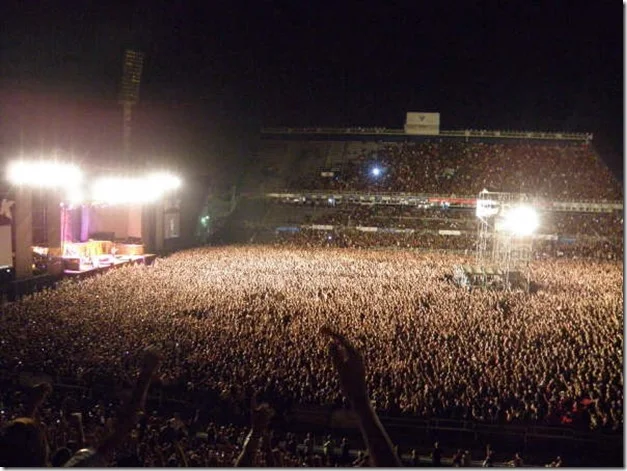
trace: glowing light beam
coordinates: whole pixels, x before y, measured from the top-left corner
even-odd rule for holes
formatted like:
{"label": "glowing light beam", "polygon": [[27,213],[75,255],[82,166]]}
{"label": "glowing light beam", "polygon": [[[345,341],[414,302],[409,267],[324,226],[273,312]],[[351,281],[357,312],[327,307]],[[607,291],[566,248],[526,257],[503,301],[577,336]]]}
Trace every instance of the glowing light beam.
{"label": "glowing light beam", "polygon": [[523,236],[527,236],[533,234],[539,226],[539,218],[537,213],[533,208],[526,206],[520,206],[511,209],[504,214],[504,228],[514,235]]}

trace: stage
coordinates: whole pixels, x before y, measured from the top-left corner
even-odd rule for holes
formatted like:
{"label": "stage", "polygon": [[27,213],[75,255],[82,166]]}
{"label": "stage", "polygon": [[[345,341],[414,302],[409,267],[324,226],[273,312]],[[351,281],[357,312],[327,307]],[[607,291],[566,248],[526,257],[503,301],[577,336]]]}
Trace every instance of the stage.
{"label": "stage", "polygon": [[63,273],[65,277],[72,279],[77,280],[99,274],[105,273],[106,271],[126,265],[139,264],[151,265],[156,258],[156,254],[145,254],[141,255],[130,255],[110,257],[101,261],[96,266],[92,263],[88,264],[81,263],[76,269],[65,269]]}

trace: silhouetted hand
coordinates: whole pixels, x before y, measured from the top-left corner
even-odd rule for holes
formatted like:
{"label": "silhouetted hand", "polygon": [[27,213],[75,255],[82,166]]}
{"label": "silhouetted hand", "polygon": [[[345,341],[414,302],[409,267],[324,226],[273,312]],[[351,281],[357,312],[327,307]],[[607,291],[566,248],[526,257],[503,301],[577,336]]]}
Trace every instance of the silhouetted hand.
{"label": "silhouetted hand", "polygon": [[328,347],[329,353],[335,368],[339,374],[341,387],[344,394],[356,409],[368,405],[369,401],[365,375],[365,368],[362,356],[348,340],[342,335],[334,331],[327,326],[323,326],[320,331],[323,335],[329,336],[331,340]]}
{"label": "silhouetted hand", "polygon": [[161,356],[159,352],[156,348],[152,347],[148,347],[144,350],[142,370],[142,373],[146,373],[150,372],[152,375],[159,365],[161,361]]}
{"label": "silhouetted hand", "polygon": [[257,406],[255,394],[253,395],[251,401],[251,408],[252,426],[253,432],[258,433],[262,433],[266,431],[269,425],[271,419],[274,414],[274,412],[267,403],[263,403]]}

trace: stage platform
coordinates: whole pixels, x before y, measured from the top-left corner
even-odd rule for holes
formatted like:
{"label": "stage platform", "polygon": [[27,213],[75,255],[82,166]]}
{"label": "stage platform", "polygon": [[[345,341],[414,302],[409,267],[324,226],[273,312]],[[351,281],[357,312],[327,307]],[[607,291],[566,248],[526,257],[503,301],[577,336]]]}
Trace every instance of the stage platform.
{"label": "stage platform", "polygon": [[140,264],[151,265],[156,258],[156,254],[144,254],[142,255],[136,255],[118,256],[111,258],[108,263],[102,263],[98,266],[81,264],[79,270],[71,270],[67,269],[63,272],[65,277],[73,279],[80,279],[99,274],[101,274],[111,269],[130,264]]}

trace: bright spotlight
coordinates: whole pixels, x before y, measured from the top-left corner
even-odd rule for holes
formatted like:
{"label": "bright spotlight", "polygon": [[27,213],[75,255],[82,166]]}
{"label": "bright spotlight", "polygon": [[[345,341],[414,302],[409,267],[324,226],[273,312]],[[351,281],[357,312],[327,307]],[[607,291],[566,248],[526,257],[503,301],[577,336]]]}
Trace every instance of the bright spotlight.
{"label": "bright spotlight", "polygon": [[523,236],[528,236],[535,232],[539,225],[539,220],[537,212],[533,208],[526,206],[520,206],[511,209],[504,214],[504,228],[514,235]]}
{"label": "bright spotlight", "polygon": [[81,171],[76,165],[53,161],[26,161],[18,160],[10,163],[7,168],[7,178],[13,185],[21,185],[36,186],[50,188],[65,187],[69,184],[74,185],[78,184],[82,179],[82,175]]}
{"label": "bright spotlight", "polygon": [[149,176],[148,180],[157,187],[165,191],[174,190],[180,188],[181,184],[180,178],[174,175],[164,172],[156,173]]}
{"label": "bright spotlight", "polygon": [[380,168],[378,167],[373,167],[371,171],[371,173],[374,177],[378,177],[380,176],[382,172]]}
{"label": "bright spotlight", "polygon": [[110,204],[118,204],[129,203],[133,204],[150,203],[155,201],[162,197],[166,192],[174,190],[180,187],[181,181],[179,177],[165,173],[157,173],[144,177],[105,177],[97,179],[92,183],[91,194],[93,200],[101,203]]}
{"label": "bright spotlight", "polygon": [[150,179],[142,178],[118,177],[104,177],[94,181],[91,190],[91,195],[94,201],[109,204],[136,203],[148,203],[157,200],[161,195],[163,190],[156,185]]}
{"label": "bright spotlight", "polygon": [[66,190],[66,199],[69,204],[73,206],[82,204],[84,200],[84,196],[80,186],[76,185],[69,185]]}

